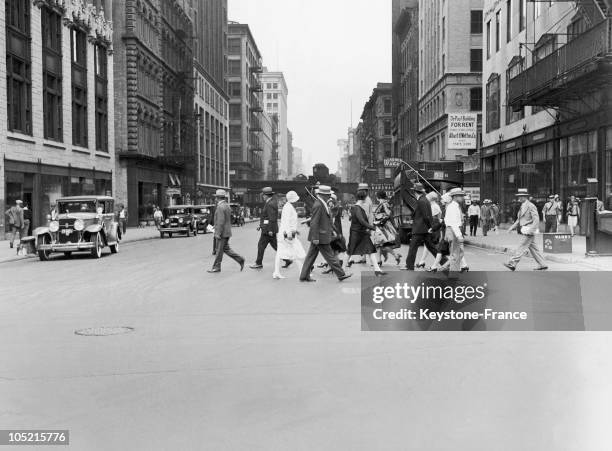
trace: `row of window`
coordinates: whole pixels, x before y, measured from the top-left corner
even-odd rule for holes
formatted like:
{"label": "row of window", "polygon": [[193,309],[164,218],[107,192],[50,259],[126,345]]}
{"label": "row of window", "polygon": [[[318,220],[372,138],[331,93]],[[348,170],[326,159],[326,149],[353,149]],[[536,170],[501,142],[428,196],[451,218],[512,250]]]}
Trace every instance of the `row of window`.
{"label": "row of window", "polygon": [[[514,27],[513,20],[515,16],[515,9],[519,8],[517,12],[518,20],[518,33],[522,32],[526,28],[527,20],[527,0],[505,0],[505,16],[506,42],[510,42],[513,36]],[[498,52],[501,46],[501,30],[502,26],[501,9],[496,12],[494,21],[488,20],[486,26],[486,45],[487,59],[491,57],[493,51]],[[543,3],[547,3],[550,7],[555,1],[544,2],[541,0],[535,3],[537,11],[541,10]]]}
{"label": "row of window", "polygon": [[[6,0],[6,25],[7,45],[6,54],[7,76],[7,110],[8,130],[32,136],[32,82],[31,65],[30,2],[26,0]],[[62,63],[62,15],[55,10],[43,5],[41,9],[41,26],[43,41],[43,100],[44,138],[63,142],[63,119],[62,86],[63,82]],[[72,106],[72,144],[88,148],[88,111],[87,96],[88,88],[87,65],[87,35],[85,31],[75,26],[68,29],[70,34]],[[102,44],[95,44],[93,53],[95,77],[95,146],[98,151],[108,152],[108,83],[107,50]]]}

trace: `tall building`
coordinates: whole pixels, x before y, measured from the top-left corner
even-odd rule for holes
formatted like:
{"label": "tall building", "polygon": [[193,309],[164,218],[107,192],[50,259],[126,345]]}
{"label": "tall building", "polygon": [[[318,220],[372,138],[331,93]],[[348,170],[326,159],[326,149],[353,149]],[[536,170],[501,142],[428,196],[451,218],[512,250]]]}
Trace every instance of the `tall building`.
{"label": "tall building", "polygon": [[[423,155],[423,159],[432,161],[457,159],[457,157],[467,156],[479,150],[480,144],[479,136],[482,107],[482,92],[483,0],[420,0],[418,5],[419,55],[419,117],[418,121],[420,150]],[[464,133],[457,130],[457,126],[469,121],[475,126],[466,128],[465,134],[470,133],[470,139],[456,139]],[[461,118],[450,123],[451,114]]]}
{"label": "tall building", "polygon": [[406,161],[417,161],[422,159],[418,142],[419,90],[419,33],[418,0],[393,0],[393,69],[393,143],[395,155]]}
{"label": "tall building", "polygon": [[117,3],[113,9],[115,59],[114,63],[115,91],[115,143],[117,155],[117,176],[116,198],[127,206],[129,224],[133,226],[152,219],[154,205],[164,206],[180,203],[191,203],[195,197],[197,169],[195,163],[195,135],[193,57],[192,46],[193,28],[189,3],[185,0],[127,0]]}
{"label": "tall building", "polygon": [[264,108],[268,114],[277,114],[279,122],[279,178],[282,180],[288,179],[291,174],[291,165],[289,160],[288,113],[288,103],[287,105],[288,90],[283,72],[273,72],[264,67],[264,71],[259,76],[263,90],[263,96]]}
{"label": "tall building", "polygon": [[264,111],[260,115],[260,124],[261,130],[259,134],[259,142],[261,147],[262,161],[264,165],[264,170],[263,179],[271,179],[274,171],[274,161],[276,150],[276,143],[278,131],[278,118],[275,114],[269,115]]}
{"label": "tall building", "polygon": [[386,167],[384,163],[385,159],[394,157],[392,149],[392,83],[378,83],[369,100],[365,105],[361,118],[362,122],[358,128],[361,142],[362,156],[361,162],[362,170],[362,179],[366,182],[372,184],[387,184],[392,183],[393,170],[391,166]]}
{"label": "tall building", "polygon": [[[113,117],[114,82],[113,77],[113,26],[110,15],[113,8],[113,1],[57,1],[8,0],[0,3],[0,54],[5,55],[0,61],[0,116],[3,120],[0,130],[0,209],[2,213],[20,199],[32,210],[34,227],[46,224],[46,217],[59,197],[70,195],[114,195],[115,155]],[[4,214],[0,218],[0,239],[4,238],[6,223]]]}
{"label": "tall building", "polygon": [[612,113],[610,94],[612,86],[612,35],[611,2],[590,0],[582,2],[529,2],[517,0],[499,1],[486,0],[484,17],[486,50],[483,76],[486,89],[485,128],[481,158],[483,196],[499,201],[504,220],[510,220],[516,186],[527,188],[540,208],[550,193],[559,194],[565,202],[571,194],[583,198],[588,194],[588,179],[597,179],[596,194],[605,202],[608,209],[612,208]]}
{"label": "tall building", "polygon": [[347,179],[349,183],[360,183],[360,177],[361,169],[360,165],[361,159],[360,153],[358,147],[358,140],[356,136],[356,129],[352,127],[349,127],[348,132],[348,148],[349,154],[348,158]]}
{"label": "tall building", "polygon": [[227,0],[191,0],[195,39],[194,44],[195,109],[196,121],[196,152],[195,165],[197,169],[196,178],[196,197],[194,204],[212,203],[216,189],[229,189],[230,184],[229,143],[229,97],[226,91],[225,69],[227,62],[227,34],[228,30],[227,13]]}
{"label": "tall building", "polygon": [[294,177],[303,174],[304,170],[303,153],[303,149],[293,146],[293,171]]}
{"label": "tall building", "polygon": [[230,22],[228,29],[228,91],[230,99],[229,113],[230,125],[229,129],[230,149],[230,170],[231,180],[261,180],[265,174],[265,169],[262,157],[263,149],[259,136],[263,132],[261,115],[264,111],[262,96],[263,89],[259,77],[263,70],[261,55],[248,25]]}
{"label": "tall building", "polygon": [[349,143],[348,139],[337,139],[338,153],[338,170],[337,172],[338,176],[342,182],[346,182],[348,178],[348,169],[349,147]]}
{"label": "tall building", "polygon": [[[287,130],[287,173],[285,177],[286,180],[291,180],[294,175],[293,171],[294,159],[293,134],[290,130],[289,130]],[[281,135],[280,130],[279,131],[279,135]],[[279,148],[280,150],[280,145]]]}

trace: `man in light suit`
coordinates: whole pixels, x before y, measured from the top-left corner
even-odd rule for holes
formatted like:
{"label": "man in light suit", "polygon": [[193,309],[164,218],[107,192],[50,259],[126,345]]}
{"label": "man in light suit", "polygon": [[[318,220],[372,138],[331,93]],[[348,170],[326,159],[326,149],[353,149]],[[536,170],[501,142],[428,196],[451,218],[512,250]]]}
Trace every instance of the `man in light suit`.
{"label": "man in light suit", "polygon": [[310,277],[311,270],[320,252],[325,260],[341,282],[347,279],[353,275],[344,272],[330,245],[332,238],[332,220],[330,211],[328,205],[328,201],[332,194],[330,186],[321,185],[318,189],[317,199],[312,208],[312,213],[310,221],[310,229],[308,239],[311,243],[310,247],[306,256],[300,277],[300,282],[317,282]]}
{"label": "man in light suit", "polygon": [[215,211],[214,222],[214,235],[217,245],[216,257],[212,269],[207,271],[209,273],[217,273],[221,272],[221,265],[224,253],[226,254],[240,265],[241,272],[244,269],[245,259],[230,248],[229,241],[232,235],[231,220],[231,209],[227,201],[227,195],[226,191],[221,189],[216,191],[217,206]]}
{"label": "man in light suit", "polygon": [[527,189],[520,189],[516,195],[521,203],[516,222],[510,227],[509,232],[520,228],[523,240],[509,261],[503,265],[512,271],[515,271],[517,266],[526,250],[529,250],[539,266],[533,270],[543,271],[548,269],[543,256],[535,242],[535,235],[539,233],[540,219],[536,206],[528,200],[529,196]]}

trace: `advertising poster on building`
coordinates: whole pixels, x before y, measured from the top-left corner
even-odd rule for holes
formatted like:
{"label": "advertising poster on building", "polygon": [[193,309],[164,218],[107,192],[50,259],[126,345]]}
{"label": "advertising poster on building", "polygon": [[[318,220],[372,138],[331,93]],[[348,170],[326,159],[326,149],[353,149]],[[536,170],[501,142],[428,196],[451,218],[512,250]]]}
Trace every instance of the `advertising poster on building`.
{"label": "advertising poster on building", "polygon": [[473,149],[477,149],[477,114],[473,113],[449,113],[448,132],[448,146],[450,150]]}

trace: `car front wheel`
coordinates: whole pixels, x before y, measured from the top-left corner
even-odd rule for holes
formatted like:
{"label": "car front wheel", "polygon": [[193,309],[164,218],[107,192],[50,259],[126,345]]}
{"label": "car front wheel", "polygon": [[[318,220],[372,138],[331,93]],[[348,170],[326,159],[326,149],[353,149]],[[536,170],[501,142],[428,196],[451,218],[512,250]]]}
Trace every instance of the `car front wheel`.
{"label": "car front wheel", "polygon": [[[42,261],[48,261],[50,256],[51,252],[47,250],[39,250],[38,253],[39,259]],[[44,235],[41,239],[42,244],[45,245],[51,244],[51,240],[49,236],[48,235]]]}
{"label": "car front wheel", "polygon": [[98,259],[102,257],[102,237],[100,233],[99,232],[91,236],[91,241],[94,245],[93,249],[91,250],[91,254],[93,258]]}

